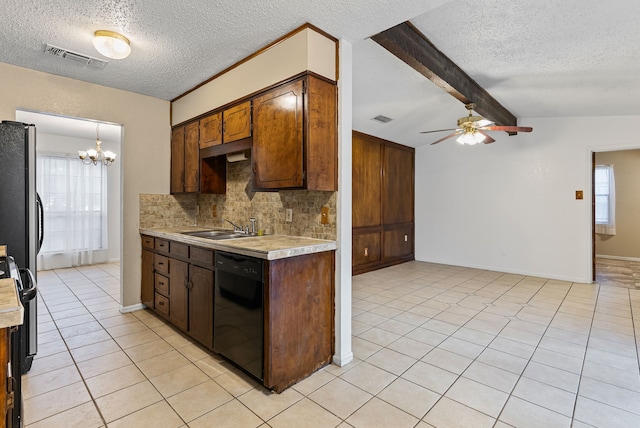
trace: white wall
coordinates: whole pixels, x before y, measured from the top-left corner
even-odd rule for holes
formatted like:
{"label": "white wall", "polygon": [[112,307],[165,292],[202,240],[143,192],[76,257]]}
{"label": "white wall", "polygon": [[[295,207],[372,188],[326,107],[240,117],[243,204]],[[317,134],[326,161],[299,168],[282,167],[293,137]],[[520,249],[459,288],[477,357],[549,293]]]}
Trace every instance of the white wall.
{"label": "white wall", "polygon": [[[435,146],[424,146],[416,149],[416,259],[420,260],[581,282],[591,282],[591,152],[640,147],[640,138],[634,138],[632,130],[640,126],[640,116],[596,117],[519,119],[519,124],[534,127],[533,133],[509,137],[503,133],[494,135],[497,141],[491,145],[461,146],[452,139]],[[575,190],[584,190],[584,200],[575,200]]]}
{"label": "white wall", "polygon": [[139,232],[139,193],[168,193],[170,176],[170,131],[169,102],[151,97],[31,70],[0,62],[3,90],[0,99],[0,117],[4,120],[15,120],[16,108],[122,124],[124,128],[124,138],[122,142],[122,152],[118,158],[122,169],[122,254],[121,265],[122,291],[121,304],[124,308],[140,304],[141,265],[140,261],[141,247]]}
{"label": "white wall", "polygon": [[[121,225],[120,223],[121,197],[120,174],[121,172],[119,155],[121,151],[120,143],[101,138],[103,150],[115,152],[118,160],[107,168],[107,186],[108,192],[107,203],[108,221],[107,228],[108,234],[107,238],[108,248],[101,261],[118,261],[120,258],[121,244],[120,233]],[[53,152],[71,154],[77,154],[77,150],[86,150],[91,148],[95,148],[95,139],[91,140],[43,133],[39,132],[36,125],[37,139],[37,146],[38,152]]]}

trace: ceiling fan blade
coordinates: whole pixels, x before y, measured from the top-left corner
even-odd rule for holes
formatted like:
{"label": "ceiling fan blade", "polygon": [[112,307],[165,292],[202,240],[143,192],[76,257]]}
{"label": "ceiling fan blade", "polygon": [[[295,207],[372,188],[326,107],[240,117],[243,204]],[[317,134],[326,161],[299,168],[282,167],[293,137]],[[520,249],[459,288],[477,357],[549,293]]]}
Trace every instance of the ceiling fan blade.
{"label": "ceiling fan blade", "polygon": [[495,126],[486,126],[481,128],[482,130],[495,131],[517,132],[532,132],[532,127],[510,126],[497,126],[493,125]]}
{"label": "ceiling fan blade", "polygon": [[443,129],[439,130],[425,131],[419,132],[422,134],[431,133],[447,131],[459,131],[460,129],[455,128],[451,128],[449,129]]}
{"label": "ceiling fan blade", "polygon": [[477,132],[484,136],[486,138],[483,141],[484,144],[489,144],[495,142],[496,140],[486,133],[481,130],[477,130],[476,132]]}
{"label": "ceiling fan blade", "polygon": [[440,139],[435,141],[436,142],[431,143],[431,145],[434,145],[439,143],[447,139],[457,135],[461,133],[461,131],[457,131],[455,132],[450,134]]}

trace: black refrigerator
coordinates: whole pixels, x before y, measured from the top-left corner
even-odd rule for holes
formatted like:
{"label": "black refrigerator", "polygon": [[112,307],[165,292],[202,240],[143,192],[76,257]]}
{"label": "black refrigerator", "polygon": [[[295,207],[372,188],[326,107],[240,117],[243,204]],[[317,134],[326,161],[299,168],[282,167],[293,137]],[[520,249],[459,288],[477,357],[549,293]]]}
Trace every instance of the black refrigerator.
{"label": "black refrigerator", "polygon": [[25,373],[30,369],[37,350],[37,255],[42,244],[44,230],[42,205],[36,191],[36,149],[35,126],[13,121],[1,121],[0,126],[0,245],[7,245],[7,255],[12,257],[23,279],[18,283],[18,292],[25,310],[23,326],[19,326],[21,371]]}
{"label": "black refrigerator", "polygon": [[0,245],[7,245],[7,250],[20,268],[27,268],[35,275],[37,271],[37,257],[42,241],[42,214],[36,191],[36,149],[35,126],[18,122],[2,121],[0,125]]}

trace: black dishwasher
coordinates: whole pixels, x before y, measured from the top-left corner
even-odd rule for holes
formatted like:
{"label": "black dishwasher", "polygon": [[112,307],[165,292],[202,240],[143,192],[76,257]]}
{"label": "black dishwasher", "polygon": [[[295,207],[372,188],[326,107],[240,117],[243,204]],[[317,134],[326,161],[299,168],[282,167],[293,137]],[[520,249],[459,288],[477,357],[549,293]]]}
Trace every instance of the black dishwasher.
{"label": "black dishwasher", "polygon": [[221,252],[215,252],[215,286],[214,309],[214,351],[226,357],[243,369],[258,379],[263,380],[263,327],[264,323],[263,308],[263,260],[240,255]]}

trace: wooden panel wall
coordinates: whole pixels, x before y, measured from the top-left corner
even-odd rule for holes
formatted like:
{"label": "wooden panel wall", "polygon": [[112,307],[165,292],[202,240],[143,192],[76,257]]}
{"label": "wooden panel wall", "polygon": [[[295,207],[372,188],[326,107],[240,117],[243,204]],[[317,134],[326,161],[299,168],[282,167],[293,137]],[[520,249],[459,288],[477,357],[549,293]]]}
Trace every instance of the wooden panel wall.
{"label": "wooden panel wall", "polygon": [[353,130],[353,175],[352,179],[353,191],[353,231],[352,254],[353,274],[358,274],[414,259],[414,175],[415,149],[359,132]]}

